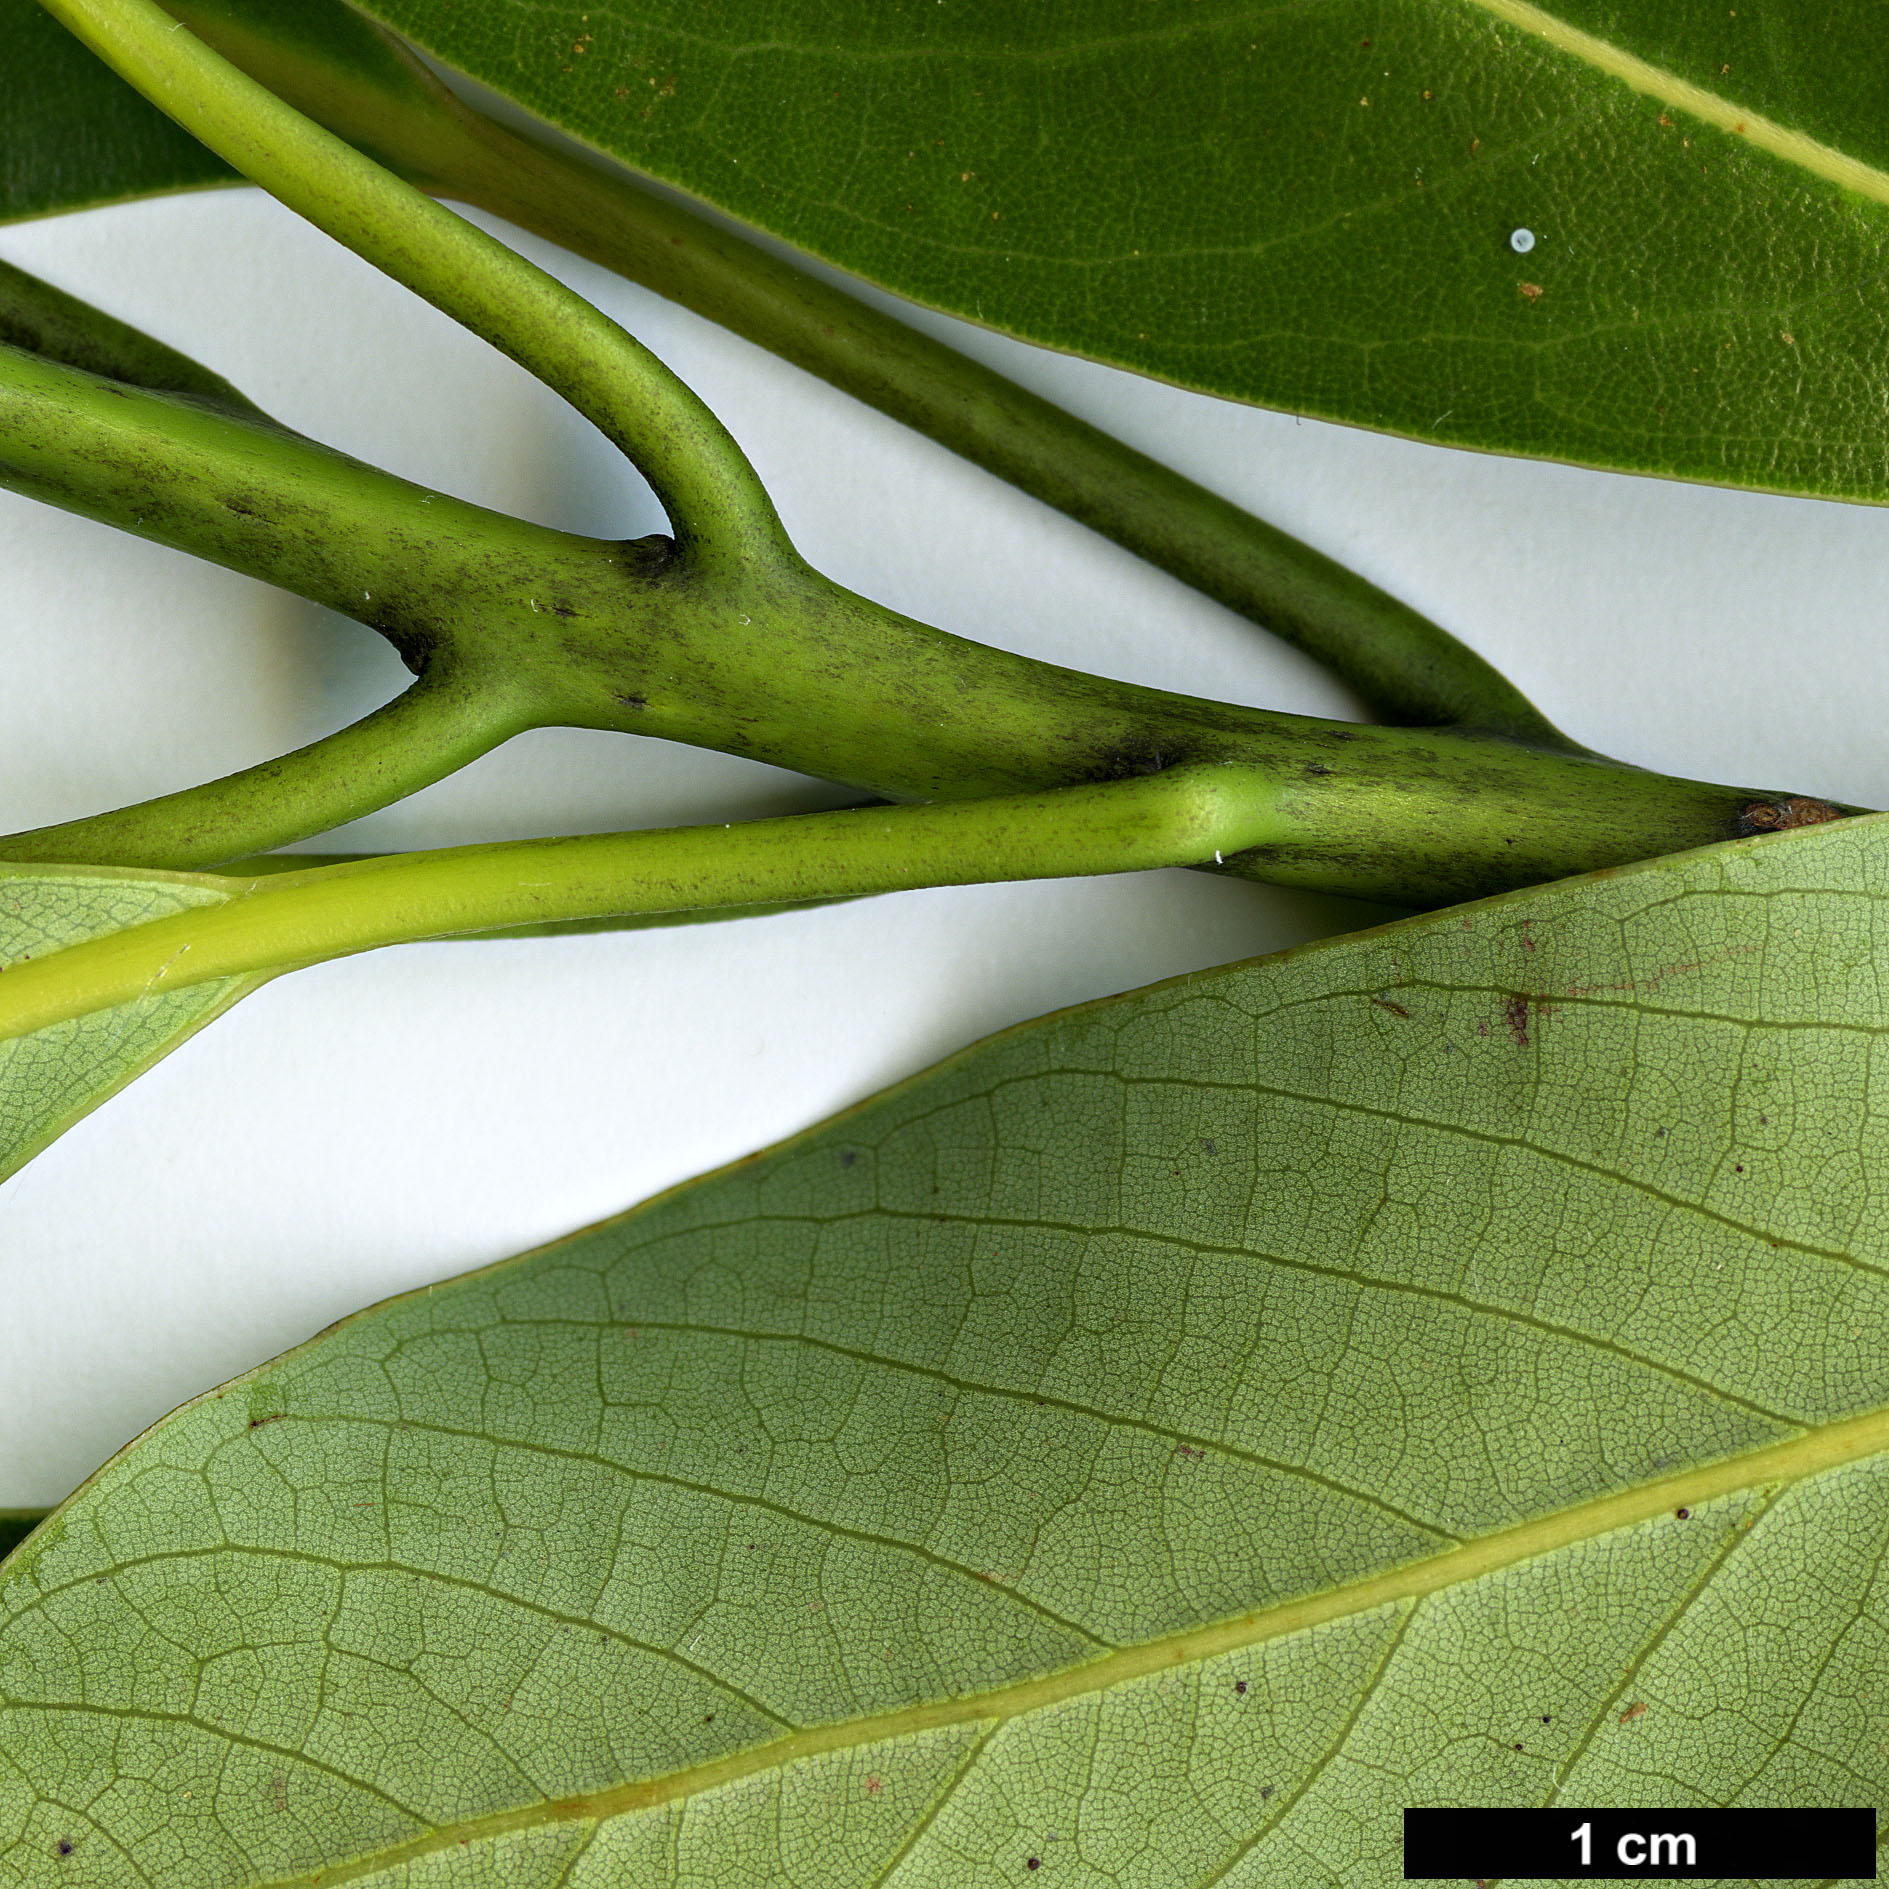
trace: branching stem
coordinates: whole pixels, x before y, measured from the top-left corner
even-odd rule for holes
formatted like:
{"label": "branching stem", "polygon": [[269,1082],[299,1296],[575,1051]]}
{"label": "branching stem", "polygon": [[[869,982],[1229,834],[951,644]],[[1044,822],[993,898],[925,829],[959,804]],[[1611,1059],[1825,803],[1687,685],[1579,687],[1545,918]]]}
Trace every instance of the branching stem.
{"label": "branching stem", "polygon": [[[368,763],[362,741],[386,730],[362,724],[294,756],[295,809],[280,805],[266,769],[169,797],[164,805],[66,825],[57,844],[69,859],[198,868],[323,830],[399,783],[529,726],[562,724],[641,733],[736,753],[899,799],[954,800],[1109,780],[1213,760],[1263,766],[1285,788],[1279,832],[1226,862],[1248,876],[1411,905],[1435,905],[1738,835],[1747,806],[1776,796],[1685,781],[1461,732],[1359,726],[1188,698],[1054,667],[935,630],[844,590],[789,556],[705,572],[671,555],[667,540],[609,543],[554,532],[433,493],[216,405],[132,387],[0,347],[0,483],[213,559],[342,610],[381,630],[441,694],[404,697],[383,714],[439,715],[420,754]],[[44,834],[23,843],[45,858]]]}
{"label": "branching stem", "polygon": [[[1747,806],[1774,796],[1683,781],[1486,736],[1332,722],[1189,698],[1062,669],[943,633],[847,592],[791,557],[705,573],[670,555],[666,541],[614,544],[561,534],[452,500],[220,407],[114,383],[21,351],[0,348],[0,482],[205,556],[353,614],[385,633],[420,672],[446,689],[438,741],[412,762],[389,755],[384,783],[463,742],[469,753],[522,727],[563,724],[641,733],[728,751],[901,799],[956,800],[1148,774],[1199,761],[1263,766],[1281,787],[1282,824],[1271,840],[1226,858],[1229,869],[1258,878],[1410,905],[1435,905],[1738,835]],[[58,845],[72,860],[200,867],[318,831],[362,808],[362,725],[294,757],[299,816],[288,820],[262,770],[169,798],[160,818],[139,810],[64,827]]]}
{"label": "branching stem", "polygon": [[[65,360],[0,346],[0,482],[295,589],[383,631],[422,678],[421,687],[369,720],[270,767],[19,842],[36,856],[204,866],[320,831],[529,726],[619,728],[714,747],[913,800],[955,800],[1168,773],[1206,762],[1257,767],[1270,784],[1274,818],[1264,835],[1224,848],[1228,868],[1258,877],[1424,906],[1734,836],[1767,796],[1649,775],[1572,752],[1486,669],[1481,683],[1413,617],[1399,630],[1336,568],[1258,554],[1259,589],[1295,569],[1357,634],[1353,668],[1376,647],[1392,694],[1412,701],[1425,661],[1439,699],[1496,687],[1477,731],[1364,728],[1195,700],[1072,673],[949,636],[864,600],[810,570],[792,549],[739,450],[688,391],[594,309],[246,77],[149,0],[45,1],[157,103],[291,205],[516,357],[601,422],[652,476],[680,538],[610,544],[546,532],[376,473],[246,410],[173,360],[139,357],[131,382],[85,373],[69,307],[49,316]],[[1225,540],[1236,516],[1001,384],[984,389],[1007,422],[966,421],[992,451],[1010,420],[1033,442],[1015,468],[1071,450],[1080,480],[1114,469],[1169,519]],[[973,385],[867,324],[853,365],[883,391],[906,376],[948,405]],[[746,283],[751,313],[768,301],[769,283],[745,258],[720,270]],[[1486,732],[1488,725],[1537,732],[1545,747]],[[1047,854],[1018,853],[1019,876],[1033,876]]]}
{"label": "branching stem", "polygon": [[771,502],[732,438],[694,393],[621,328],[552,277],[325,130],[232,65],[151,0],[42,0],[49,10],[127,80],[223,158],[294,210],[516,360],[592,420],[645,473],[670,519],[678,542],[693,552],[734,558],[750,547],[785,544]]}
{"label": "branching stem", "polygon": [[516,732],[493,712],[493,701],[442,665],[389,704],[321,741],[221,779],[106,814],[19,833],[3,842],[7,860],[110,864],[131,862],[171,870],[196,870],[246,852],[281,846],[374,812],[458,770]]}
{"label": "branching stem", "polygon": [[1383,720],[1405,726],[1453,725],[1582,753],[1486,661],[1418,612],[1316,550],[934,338],[631,178],[504,128],[458,99],[392,34],[352,15],[347,57],[334,57],[331,39],[297,36],[223,0],[166,0],[167,8],[276,93],[433,193],[476,204],[636,281],[787,359],[1096,530],[1313,656],[1357,691]]}

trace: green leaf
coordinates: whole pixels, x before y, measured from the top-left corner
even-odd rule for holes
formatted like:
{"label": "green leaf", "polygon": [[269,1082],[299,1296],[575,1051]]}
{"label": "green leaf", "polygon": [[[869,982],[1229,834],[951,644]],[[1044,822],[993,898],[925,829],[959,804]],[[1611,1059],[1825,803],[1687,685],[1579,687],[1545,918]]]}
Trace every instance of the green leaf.
{"label": "green leaf", "polygon": [[237,181],[227,166],[122,83],[33,0],[0,0],[0,43],[7,55],[0,81],[0,218],[12,220]]}
{"label": "green leaf", "polygon": [[440,57],[599,148],[903,295],[1035,340],[1225,396],[1442,441],[1746,485],[1875,498],[1889,497],[1878,417],[1889,382],[1889,315],[1876,288],[1889,211],[1884,41],[1861,17],[1794,0],[1735,15],[1667,0],[1593,0],[1549,12],[1511,0],[1352,0],[1266,10],[1177,0],[1061,0],[1023,12],[1000,1],[719,6],[706,30],[698,8],[607,0],[513,0],[469,9],[446,0],[368,0],[367,9]]}
{"label": "green leaf", "polygon": [[[1876,284],[1889,218],[1889,132],[1879,108],[1889,51],[1867,21],[1799,0],[1728,12],[1693,0],[1566,0],[1550,12],[1513,0],[1352,0],[1259,11],[1183,0],[1057,0],[1022,11],[996,0],[780,7],[735,0],[714,9],[608,0],[368,0],[358,9],[578,139],[871,281],[983,324],[1212,393],[1439,441],[1741,485],[1872,499],[1889,497],[1879,416],[1889,392],[1889,315]],[[149,110],[102,70],[82,81],[66,50],[50,93],[26,58],[0,84],[0,138],[8,147],[12,215],[211,178],[180,163]],[[348,103],[351,133],[371,144],[376,111],[425,120],[434,101],[347,9],[277,0],[191,0],[178,8],[222,36],[250,26],[245,62],[338,60],[379,103]],[[93,145],[121,137],[148,156],[143,174]]]}
{"label": "green leaf", "polygon": [[1405,1803],[1881,1803],[1889,1778],[1882,1672],[1889,1535],[1889,1276],[1872,1180],[1889,1154],[1876,1085],[1889,1012],[1878,964],[1889,821],[1874,818],[1659,860],[1176,981],[1010,1031],[799,1139],[545,1250],[375,1309],[170,1417],[104,1469],[0,1570],[0,1881],[413,1884],[900,1883],[1041,1880],[1100,1884],[1391,1883]]}
{"label": "green leaf", "polygon": [[1347,0],[1260,9],[1187,0],[1057,0],[1023,10],[999,0],[719,5],[707,25],[698,7],[613,0],[365,0],[365,11],[568,132],[851,271],[928,304],[1031,339],[1224,396],[1446,442],[1759,487],[1889,497],[1879,417],[1889,384],[1889,312],[1876,288],[1889,217],[1889,136],[1880,107],[1889,52],[1864,15],[1797,0],[1738,10],[1667,0],[1576,0],[1546,11],[1511,0]]}
{"label": "green leaf", "polygon": [[[268,978],[260,976],[226,978],[110,1008],[0,1043],[0,1179],[12,1174],[76,1122]],[[227,902],[232,890],[212,876],[55,865],[0,864],[0,972],[25,960],[194,908]]]}

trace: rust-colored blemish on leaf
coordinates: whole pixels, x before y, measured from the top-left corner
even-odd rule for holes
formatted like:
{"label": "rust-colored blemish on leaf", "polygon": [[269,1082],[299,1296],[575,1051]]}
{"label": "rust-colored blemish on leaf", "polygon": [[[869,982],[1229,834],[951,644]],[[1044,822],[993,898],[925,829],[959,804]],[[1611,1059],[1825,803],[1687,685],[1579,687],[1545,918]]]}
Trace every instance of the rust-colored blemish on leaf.
{"label": "rust-colored blemish on leaf", "polygon": [[1643,1701],[1636,1701],[1628,1706],[1619,1716],[1618,1722],[1624,1725],[1646,1714],[1648,1707]]}
{"label": "rust-colored blemish on leaf", "polygon": [[1408,1020],[1410,1016],[1408,1009],[1380,994],[1372,996],[1370,1000],[1373,1004],[1393,1014],[1401,1019]]}
{"label": "rust-colored blemish on leaf", "polygon": [[1826,801],[1806,796],[1789,796],[1774,800],[1759,800],[1746,803],[1740,810],[1736,825],[1741,836],[1805,827],[1832,822],[1845,817],[1837,807]]}
{"label": "rust-colored blemish on leaf", "polygon": [[1528,282],[1524,282],[1518,285],[1520,294],[1531,304],[1539,299],[1544,292],[1541,285]]}
{"label": "rust-colored blemish on leaf", "polygon": [[1518,994],[1508,998],[1505,1004],[1505,1020],[1511,1038],[1517,1047],[1524,1049],[1529,1047],[1528,1025],[1530,1004],[1527,996]]}

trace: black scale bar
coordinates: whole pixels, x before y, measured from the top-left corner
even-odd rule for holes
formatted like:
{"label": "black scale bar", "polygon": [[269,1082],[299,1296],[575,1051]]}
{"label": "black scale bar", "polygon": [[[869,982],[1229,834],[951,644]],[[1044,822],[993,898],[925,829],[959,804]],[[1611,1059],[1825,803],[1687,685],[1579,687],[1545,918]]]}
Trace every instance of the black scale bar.
{"label": "black scale bar", "polygon": [[1877,1811],[1866,1809],[1642,1810],[1407,1809],[1404,1813],[1404,1880],[1462,1884],[1592,1880],[1812,1882],[1877,1880]]}

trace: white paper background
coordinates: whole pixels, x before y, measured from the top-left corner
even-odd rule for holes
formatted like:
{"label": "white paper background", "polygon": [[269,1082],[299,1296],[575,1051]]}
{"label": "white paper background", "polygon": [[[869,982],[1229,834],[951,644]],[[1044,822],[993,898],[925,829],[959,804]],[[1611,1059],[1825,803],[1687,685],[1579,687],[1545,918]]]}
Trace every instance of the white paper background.
{"label": "white paper background", "polygon": [[[531,1246],[795,1130],[995,1028],[1061,1005],[1371,921],[1370,909],[1171,872],[1132,879],[920,893],[798,916],[571,940],[408,947],[296,975],[247,1000],[0,1189],[0,1506],[51,1502],[164,1410],[376,1299]],[[1880,656],[1889,526],[1881,513],[1452,453],[1208,401],[932,320],[967,349],[1320,546],[1421,607],[1504,667],[1560,725],[1607,752],[1669,771],[1889,805],[1889,667]],[[651,500],[584,424],[507,363],[253,192],[132,206],[0,231],[0,253],[203,358],[284,421],[411,478],[569,530],[626,536],[660,528]],[[1334,715],[1354,707],[1310,665],[1228,614],[955,458],[704,322],[514,232],[522,247],[626,323],[703,394],[753,457],[804,553],[841,582],[931,622],[1041,657],[1193,693]],[[371,633],[252,582],[0,493],[0,827],[18,830],[183,787],[314,739],[397,692],[407,674]],[[325,843],[376,850],[742,816],[828,804],[831,790],[758,766],[627,737],[545,731]]]}

